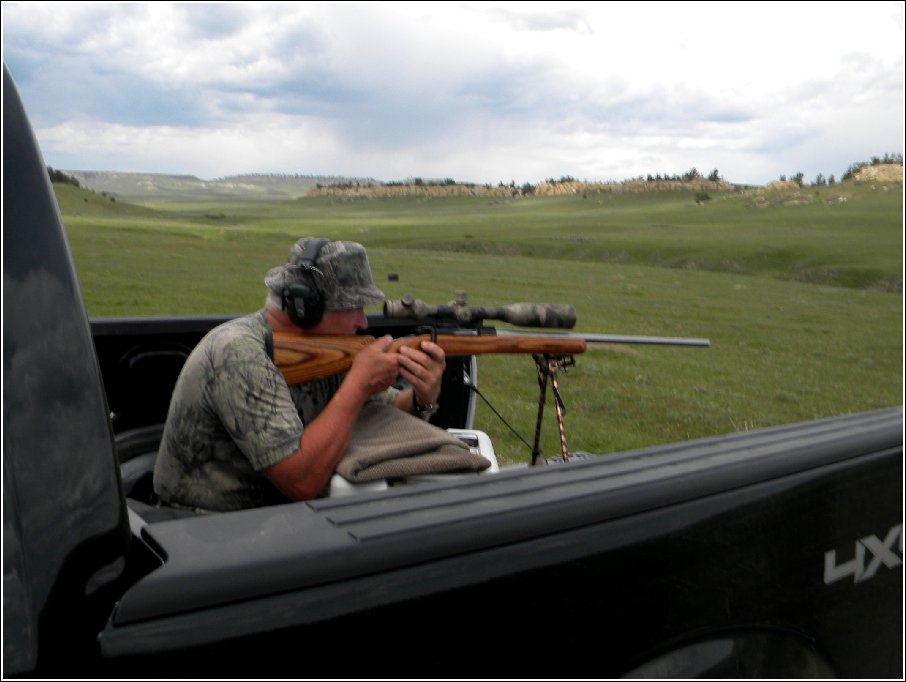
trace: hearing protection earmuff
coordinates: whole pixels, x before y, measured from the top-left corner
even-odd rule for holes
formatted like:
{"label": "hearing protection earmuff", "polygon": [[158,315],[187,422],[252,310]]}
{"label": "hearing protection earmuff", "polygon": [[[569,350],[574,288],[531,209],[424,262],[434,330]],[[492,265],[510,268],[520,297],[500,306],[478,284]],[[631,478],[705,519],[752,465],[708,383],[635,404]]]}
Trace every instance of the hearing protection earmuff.
{"label": "hearing protection earmuff", "polygon": [[315,273],[323,277],[322,273],[315,267],[315,262],[322,247],[330,241],[326,239],[316,239],[308,242],[304,248],[297,267],[304,272],[303,281],[283,286],[281,293],[281,304],[292,322],[303,329],[307,329],[317,325],[323,315],[325,307],[325,302],[323,294],[315,281]]}

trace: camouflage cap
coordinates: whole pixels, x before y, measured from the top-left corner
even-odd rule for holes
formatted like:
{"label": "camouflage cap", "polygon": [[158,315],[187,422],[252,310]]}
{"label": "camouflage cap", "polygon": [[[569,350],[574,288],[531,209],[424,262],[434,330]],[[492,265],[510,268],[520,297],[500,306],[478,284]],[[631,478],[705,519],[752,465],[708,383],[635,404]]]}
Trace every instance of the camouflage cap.
{"label": "camouflage cap", "polygon": [[[339,310],[363,307],[384,300],[385,294],[375,286],[366,252],[361,244],[349,241],[329,241],[320,250],[314,265],[318,273],[314,275],[315,284],[325,298],[325,310]],[[314,238],[304,238],[297,241],[291,248],[285,264],[267,271],[264,282],[270,290],[278,293],[287,285],[309,280],[309,274],[301,266],[306,245]]]}

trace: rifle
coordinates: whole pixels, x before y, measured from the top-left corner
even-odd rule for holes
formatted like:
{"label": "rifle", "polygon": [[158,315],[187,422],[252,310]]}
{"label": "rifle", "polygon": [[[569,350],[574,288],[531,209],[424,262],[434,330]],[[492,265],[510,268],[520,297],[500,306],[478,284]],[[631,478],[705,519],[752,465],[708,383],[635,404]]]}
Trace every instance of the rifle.
{"label": "rifle", "polygon": [[[273,351],[275,364],[290,386],[314,379],[335,375],[349,370],[356,354],[374,341],[374,337],[365,335],[324,335],[290,332],[274,332],[273,337],[274,344]],[[393,341],[387,352],[397,352],[404,346],[419,348],[423,341],[431,340],[441,347],[447,356],[466,356],[492,353],[515,354],[568,355],[583,353],[586,348],[586,342],[579,338],[540,337],[512,335],[497,336],[488,334],[476,335],[442,334],[422,334],[399,338]]]}
{"label": "rifle", "polygon": [[[573,355],[585,352],[588,343],[666,345],[708,347],[709,339],[546,332],[529,333],[484,327],[482,323],[489,318],[520,326],[571,329],[576,323],[574,306],[562,304],[517,303],[499,307],[471,307],[466,305],[464,292],[456,292],[456,299],[447,305],[431,305],[407,295],[396,301],[384,301],[384,318],[411,320],[428,326],[417,327],[417,335],[399,338],[393,341],[387,352],[397,352],[404,346],[418,348],[424,340],[434,341],[450,356],[470,356],[490,353],[531,354],[536,364],[540,391],[532,464],[544,463],[539,450],[540,432],[547,386],[550,381],[555,401],[563,462],[569,460],[563,421],[565,410],[557,381],[557,372],[575,364]],[[273,355],[275,364],[290,385],[345,372],[350,368],[356,354],[374,341],[374,337],[361,335],[327,335],[275,332],[273,336]],[[438,327],[451,333],[437,333]],[[418,333],[427,329],[430,333]]]}
{"label": "rifle", "polygon": [[[494,308],[465,306],[465,292],[457,292],[457,301],[445,306],[429,305],[408,295],[398,301],[384,301],[384,316],[389,319],[411,319],[431,322],[430,326],[417,328],[416,332],[427,329],[431,334],[403,337],[393,342],[387,352],[397,352],[403,346],[418,348],[423,340],[435,341],[449,356],[467,356],[492,353],[566,356],[584,352],[587,342],[579,337],[508,334],[498,335],[494,329],[480,326],[484,319],[504,320],[516,325],[527,327],[572,328],[577,318],[572,305],[520,303]],[[273,334],[275,363],[289,385],[341,373],[349,369],[355,354],[374,341],[374,337],[359,335],[325,335],[277,332]],[[438,327],[444,327],[446,320],[454,321],[453,325],[446,323],[452,333],[437,333]]]}

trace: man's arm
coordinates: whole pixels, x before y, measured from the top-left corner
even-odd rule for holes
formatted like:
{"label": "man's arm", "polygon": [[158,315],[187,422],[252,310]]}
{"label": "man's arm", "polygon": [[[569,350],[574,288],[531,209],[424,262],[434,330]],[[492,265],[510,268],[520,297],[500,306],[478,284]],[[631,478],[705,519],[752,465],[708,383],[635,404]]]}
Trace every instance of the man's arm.
{"label": "man's arm", "polygon": [[304,428],[297,450],[283,460],[263,470],[263,474],[287,497],[294,500],[314,499],[326,485],[347,448],[353,427],[362,407],[369,397],[384,390],[393,384],[400,371],[400,355],[384,352],[393,340],[388,335],[376,340],[357,355],[346,377],[321,414]]}

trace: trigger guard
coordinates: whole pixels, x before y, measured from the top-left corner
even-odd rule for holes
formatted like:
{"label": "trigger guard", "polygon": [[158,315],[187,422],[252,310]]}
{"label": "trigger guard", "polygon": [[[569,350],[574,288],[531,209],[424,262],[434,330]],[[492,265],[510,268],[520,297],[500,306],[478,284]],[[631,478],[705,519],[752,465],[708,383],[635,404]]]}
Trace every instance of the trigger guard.
{"label": "trigger guard", "polygon": [[415,328],[415,334],[417,335],[426,333],[430,335],[430,339],[432,343],[436,343],[437,333],[436,328],[432,326],[420,326]]}

